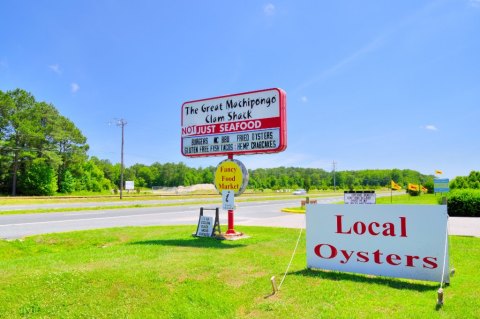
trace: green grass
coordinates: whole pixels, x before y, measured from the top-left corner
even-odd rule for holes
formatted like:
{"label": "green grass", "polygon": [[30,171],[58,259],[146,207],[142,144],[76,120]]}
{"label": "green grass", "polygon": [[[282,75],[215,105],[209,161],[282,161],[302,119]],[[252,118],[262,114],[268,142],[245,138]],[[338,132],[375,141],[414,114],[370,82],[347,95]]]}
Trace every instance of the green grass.
{"label": "green grass", "polygon": [[[375,200],[377,204],[401,204],[424,205],[436,205],[440,204],[441,199],[440,195],[428,194],[423,194],[420,196],[411,196],[406,194],[404,195],[398,195],[390,197],[391,196],[385,197],[379,197]],[[292,207],[290,208],[281,209],[284,212],[291,213],[304,214],[307,208],[303,207]],[[339,204],[343,204],[343,201],[336,203]]]}
{"label": "green grass", "polygon": [[[0,211],[0,215],[26,214],[41,213],[52,213],[82,211],[102,210],[111,209],[140,208],[155,207],[189,205],[221,203],[221,196],[218,194],[189,194],[187,195],[164,195],[136,196],[124,197],[123,201],[116,196],[97,196],[75,197],[63,197],[59,196],[49,197],[0,197],[0,205],[31,205],[32,208],[24,209],[17,209],[5,211]],[[266,193],[250,193],[244,194],[236,200],[239,203],[244,202],[284,200],[293,199],[303,200],[306,197],[292,195],[291,193],[271,192]],[[105,206],[81,207],[53,208],[34,208],[38,204],[78,203],[90,203],[92,202],[118,202],[119,205]],[[340,194],[326,191],[327,192],[317,192],[314,196],[317,198],[326,197]],[[158,201],[171,201],[172,199],[180,201],[176,203],[158,203]],[[138,204],[133,201],[157,201],[156,203],[146,203]],[[133,202],[129,205],[120,205],[123,202],[124,203]],[[183,200],[191,200],[195,198],[195,201],[181,202]],[[213,199],[218,201],[210,201]]]}
{"label": "green grass", "polygon": [[418,204],[422,205],[425,204],[436,205],[440,204],[441,200],[441,196],[433,194],[423,194],[419,196],[411,196],[406,194],[404,195],[398,195],[390,197],[391,196],[385,197],[381,197],[376,200],[377,204],[413,204],[417,205]]}
{"label": "green grass", "polygon": [[480,286],[478,271],[480,267],[480,239],[452,236],[450,255],[457,272],[449,286],[445,288],[445,306],[436,309],[436,291],[440,285],[433,283],[305,269],[306,262],[304,234],[288,275],[279,293],[271,297],[270,277],[274,274],[279,282],[290,259],[299,231],[294,229],[251,227],[238,227],[251,238],[235,241],[218,241],[213,239],[192,237],[195,226],[171,227],[129,227],[36,236],[14,241],[0,241],[0,318],[283,318],[432,318],[478,318],[480,314],[478,305]]}

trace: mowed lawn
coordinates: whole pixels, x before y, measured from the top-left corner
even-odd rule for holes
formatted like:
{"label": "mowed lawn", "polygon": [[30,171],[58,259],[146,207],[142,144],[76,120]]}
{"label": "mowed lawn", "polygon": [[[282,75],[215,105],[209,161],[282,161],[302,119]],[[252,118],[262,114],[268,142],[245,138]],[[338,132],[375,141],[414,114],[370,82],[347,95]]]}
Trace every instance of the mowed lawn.
{"label": "mowed lawn", "polygon": [[192,237],[195,226],[172,227],[131,227],[36,236],[16,241],[0,241],[0,318],[386,318],[480,318],[480,281],[478,276],[480,267],[480,238],[451,236],[451,261],[457,272],[445,290],[445,305],[440,308],[436,307],[438,283],[376,277],[306,269],[305,236],[304,232],[290,270],[279,292],[272,297],[270,278],[275,274],[279,283],[291,257],[299,233],[297,229],[250,227],[238,227],[251,238],[235,241],[220,241],[213,239]]}

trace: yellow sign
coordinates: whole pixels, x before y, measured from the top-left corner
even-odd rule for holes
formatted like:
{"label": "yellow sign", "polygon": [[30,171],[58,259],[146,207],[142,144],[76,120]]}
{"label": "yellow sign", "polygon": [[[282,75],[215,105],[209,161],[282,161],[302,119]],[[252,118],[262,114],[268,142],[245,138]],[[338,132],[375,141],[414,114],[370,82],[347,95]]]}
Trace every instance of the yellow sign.
{"label": "yellow sign", "polygon": [[237,196],[241,194],[245,189],[248,182],[248,173],[244,165],[240,161],[227,159],[223,161],[217,166],[215,174],[215,179],[214,181],[216,189],[221,193],[224,190],[233,190]]}

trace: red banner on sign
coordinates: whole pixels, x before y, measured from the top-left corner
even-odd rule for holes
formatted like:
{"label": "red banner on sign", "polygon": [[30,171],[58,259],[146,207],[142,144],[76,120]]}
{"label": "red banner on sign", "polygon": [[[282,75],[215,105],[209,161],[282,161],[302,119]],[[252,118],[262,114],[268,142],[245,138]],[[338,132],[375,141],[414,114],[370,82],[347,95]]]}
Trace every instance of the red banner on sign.
{"label": "red banner on sign", "polygon": [[275,128],[280,126],[280,118],[279,117],[275,118],[272,118],[253,120],[242,121],[226,123],[217,124],[201,125],[194,125],[182,128],[182,136],[193,136],[211,134],[216,134],[247,131],[264,129]]}

